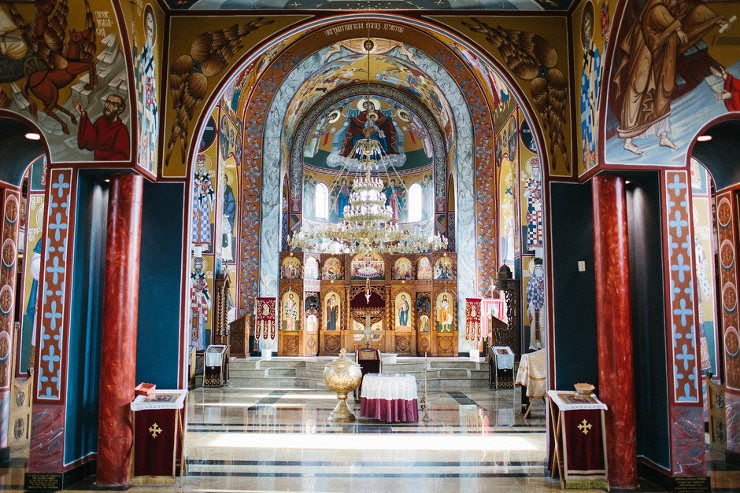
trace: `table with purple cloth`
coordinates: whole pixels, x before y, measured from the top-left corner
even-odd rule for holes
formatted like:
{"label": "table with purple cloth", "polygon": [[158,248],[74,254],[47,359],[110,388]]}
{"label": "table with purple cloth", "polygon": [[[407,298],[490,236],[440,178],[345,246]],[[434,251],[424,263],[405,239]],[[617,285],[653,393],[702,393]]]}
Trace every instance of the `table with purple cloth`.
{"label": "table with purple cloth", "polygon": [[361,393],[361,417],[378,419],[387,422],[401,422],[418,421],[418,397],[416,380],[413,375],[399,374],[366,374],[363,378]]}

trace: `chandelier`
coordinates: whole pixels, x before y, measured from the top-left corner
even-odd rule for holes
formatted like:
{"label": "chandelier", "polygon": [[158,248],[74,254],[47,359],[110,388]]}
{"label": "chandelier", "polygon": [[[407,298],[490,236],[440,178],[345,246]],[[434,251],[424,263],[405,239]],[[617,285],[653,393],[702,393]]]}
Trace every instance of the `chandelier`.
{"label": "chandelier", "polygon": [[[376,129],[369,125],[363,131],[364,138],[358,139],[350,153],[351,162],[358,162],[364,170],[364,174],[354,178],[352,183],[353,189],[343,210],[343,218],[336,224],[331,223],[322,228],[309,231],[303,228],[289,239],[289,248],[316,252],[357,254],[369,252],[386,253],[417,253],[447,249],[448,240],[439,234],[425,234],[414,229],[406,229],[401,227],[398,221],[393,219],[393,210],[386,203],[387,198],[383,191],[384,185],[382,179],[377,176],[371,176],[372,169],[384,170],[395,169],[389,157],[383,150],[379,141],[371,138]],[[364,42],[365,49],[368,53],[368,88],[370,76],[370,52],[375,44],[369,39]],[[366,105],[366,121],[370,122],[370,105]],[[399,175],[399,182],[405,187]]]}

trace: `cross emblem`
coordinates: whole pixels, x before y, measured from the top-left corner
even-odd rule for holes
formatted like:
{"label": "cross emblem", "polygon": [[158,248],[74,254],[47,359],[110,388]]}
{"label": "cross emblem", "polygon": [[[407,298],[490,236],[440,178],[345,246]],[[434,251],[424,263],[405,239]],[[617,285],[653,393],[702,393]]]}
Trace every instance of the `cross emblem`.
{"label": "cross emblem", "polygon": [[154,423],[153,425],[149,427],[148,431],[151,433],[153,438],[156,438],[158,434],[160,434],[163,430],[159,427],[157,423]]}
{"label": "cross emblem", "polygon": [[589,432],[592,427],[592,425],[585,420],[587,419],[583,419],[582,423],[577,426],[583,433],[585,435]]}

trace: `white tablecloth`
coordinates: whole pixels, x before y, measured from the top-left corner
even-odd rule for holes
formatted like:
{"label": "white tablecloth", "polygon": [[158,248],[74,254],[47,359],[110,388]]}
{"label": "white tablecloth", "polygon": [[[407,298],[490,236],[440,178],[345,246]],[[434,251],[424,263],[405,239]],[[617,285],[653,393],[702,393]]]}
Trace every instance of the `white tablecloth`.
{"label": "white tablecloth", "polygon": [[522,354],[515,382],[518,385],[523,385],[527,387],[527,396],[531,398],[537,398],[544,397],[546,390],[546,357],[545,348],[534,352]]}
{"label": "white tablecloth", "polygon": [[382,374],[366,374],[363,378],[361,394],[361,398],[395,400],[393,399],[413,400],[418,398],[416,379],[413,375],[393,374]]}
{"label": "white tablecloth", "polygon": [[361,394],[361,408],[360,417],[371,418],[389,422],[403,422],[418,421],[418,408],[416,380],[414,376],[401,374],[366,374],[363,378],[363,382]]}
{"label": "white tablecloth", "polygon": [[513,369],[514,359],[514,354],[512,350],[507,346],[493,346],[491,350],[495,353],[497,368],[500,369]]}

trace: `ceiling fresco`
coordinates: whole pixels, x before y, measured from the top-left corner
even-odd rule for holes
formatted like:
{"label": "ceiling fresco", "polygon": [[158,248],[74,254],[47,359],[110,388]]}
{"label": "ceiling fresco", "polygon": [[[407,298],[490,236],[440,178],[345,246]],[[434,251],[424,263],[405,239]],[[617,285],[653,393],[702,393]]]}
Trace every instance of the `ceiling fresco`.
{"label": "ceiling fresco", "polygon": [[364,10],[479,10],[502,11],[527,11],[531,12],[546,11],[567,11],[573,2],[569,0],[166,0],[168,5],[173,9],[208,10],[280,9],[293,10],[299,9]]}
{"label": "ceiling fresco", "polygon": [[[356,140],[363,137],[362,129],[367,127],[372,129],[371,139],[377,140],[388,158],[395,168],[405,171],[414,170],[423,167],[431,167],[433,156],[433,146],[431,137],[420,117],[408,108],[393,100],[372,95],[369,100],[364,95],[343,100],[324,111],[308,132],[309,137],[304,148],[304,164],[320,170],[332,170],[345,169],[352,172],[364,171],[364,165],[349,154]],[[385,166],[381,169],[375,165],[374,171],[386,171]]]}

